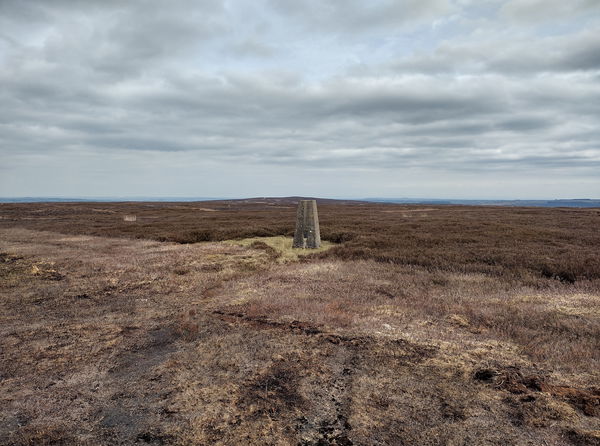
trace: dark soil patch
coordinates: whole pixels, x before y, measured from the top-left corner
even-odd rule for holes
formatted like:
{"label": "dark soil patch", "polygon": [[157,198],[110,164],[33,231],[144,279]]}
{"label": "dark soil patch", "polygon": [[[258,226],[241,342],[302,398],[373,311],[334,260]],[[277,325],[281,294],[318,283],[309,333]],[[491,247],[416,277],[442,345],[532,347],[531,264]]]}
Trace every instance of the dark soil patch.
{"label": "dark soil patch", "polygon": [[14,255],[4,252],[0,252],[0,263],[9,264],[15,263],[19,260],[23,259],[23,257]]}
{"label": "dark soil patch", "polygon": [[277,362],[265,371],[254,377],[242,387],[237,405],[244,410],[249,410],[250,406],[254,408],[254,415],[267,415],[272,418],[287,414],[292,411],[300,411],[306,407],[306,402],[302,396],[298,393],[298,386],[299,378],[297,367],[283,362]]}
{"label": "dark soil patch", "polygon": [[65,275],[58,272],[54,270],[42,270],[36,275],[39,277],[43,280],[58,281],[65,279]]}
{"label": "dark soil patch", "polygon": [[575,408],[581,411],[584,415],[592,417],[600,417],[600,389],[596,388],[584,389],[580,389],[568,386],[560,386],[547,383],[545,377],[539,374],[523,374],[518,367],[511,366],[497,369],[487,368],[478,370],[473,374],[474,379],[490,383],[494,385],[494,387],[508,391],[514,394],[523,394],[522,402],[529,402],[535,400],[535,392],[540,392],[549,394],[556,398],[566,402]]}
{"label": "dark soil patch", "polygon": [[579,446],[600,446],[600,431],[589,431],[574,429],[565,431],[566,436],[574,445]]}
{"label": "dark soil patch", "polygon": [[369,356],[392,356],[396,363],[417,363],[431,356],[437,351],[436,347],[412,343],[403,339],[383,339],[370,336],[362,336],[342,335],[325,332],[320,328],[301,321],[283,322],[275,321],[262,316],[256,317],[239,312],[228,312],[220,310],[216,310],[212,313],[218,315],[221,320],[232,323],[242,322],[262,329],[280,329],[303,335],[317,336],[324,341],[334,344],[348,345],[361,348],[367,352]]}
{"label": "dark soil patch", "polygon": [[82,443],[77,441],[67,429],[61,426],[39,425],[31,425],[23,428],[6,443],[7,446],[70,446],[81,445]]}
{"label": "dark soil patch", "polygon": [[241,312],[228,312],[220,310],[216,310],[212,313],[218,315],[220,319],[227,322],[236,323],[243,322],[260,328],[267,329],[269,328],[289,330],[293,332],[309,335],[314,335],[323,333],[320,329],[307,323],[299,321],[294,321],[287,323],[280,322],[269,319],[265,317],[259,317],[249,316]]}
{"label": "dark soil patch", "polygon": [[131,349],[125,352],[116,360],[117,364],[109,371],[114,379],[125,377],[129,379],[148,373],[153,367],[167,360],[170,353],[175,351],[174,341],[176,337],[172,330],[168,328],[159,328],[149,332],[147,338],[132,346]]}

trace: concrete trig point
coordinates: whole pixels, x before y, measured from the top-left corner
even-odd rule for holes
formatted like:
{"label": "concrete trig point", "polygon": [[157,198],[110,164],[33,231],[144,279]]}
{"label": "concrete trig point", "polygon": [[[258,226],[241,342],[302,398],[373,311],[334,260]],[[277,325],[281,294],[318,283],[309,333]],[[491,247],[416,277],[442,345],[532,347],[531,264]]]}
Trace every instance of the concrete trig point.
{"label": "concrete trig point", "polygon": [[298,203],[296,227],[293,243],[293,248],[319,248],[321,243],[316,200],[302,200]]}

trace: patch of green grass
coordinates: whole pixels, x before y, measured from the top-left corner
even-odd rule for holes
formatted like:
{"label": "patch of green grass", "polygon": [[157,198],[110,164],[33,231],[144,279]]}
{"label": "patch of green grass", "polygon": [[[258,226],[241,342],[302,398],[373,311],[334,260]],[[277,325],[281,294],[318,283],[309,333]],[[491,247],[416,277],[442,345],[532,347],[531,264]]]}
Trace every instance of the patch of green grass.
{"label": "patch of green grass", "polygon": [[302,249],[292,248],[293,238],[284,236],[274,236],[270,237],[255,237],[238,240],[227,240],[222,243],[233,244],[248,247],[258,242],[261,242],[272,248],[278,254],[275,260],[279,263],[286,263],[296,261],[301,257],[311,254],[325,251],[335,246],[333,242],[325,241],[321,241],[321,247],[316,249]]}

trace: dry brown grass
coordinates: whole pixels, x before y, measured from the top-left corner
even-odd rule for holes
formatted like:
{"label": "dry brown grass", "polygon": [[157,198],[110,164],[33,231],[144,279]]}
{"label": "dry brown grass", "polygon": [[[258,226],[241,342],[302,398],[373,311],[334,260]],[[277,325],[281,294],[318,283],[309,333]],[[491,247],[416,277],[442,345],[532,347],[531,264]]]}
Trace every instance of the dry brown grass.
{"label": "dry brown grass", "polygon": [[226,284],[224,293],[229,301],[228,311],[238,311],[253,317],[269,316],[276,319],[305,321],[318,326],[341,327],[368,333],[398,334],[422,341],[487,340],[491,339],[511,342],[534,361],[550,365],[553,369],[588,374],[591,385],[600,366],[600,294],[598,281],[571,285],[553,282],[543,289],[481,274],[432,272],[422,268],[380,264],[372,261],[322,261],[276,268],[262,274]]}
{"label": "dry brown grass", "polygon": [[[167,227],[158,223],[130,233],[148,240],[69,235],[91,229],[70,224],[81,212],[113,217],[120,205],[95,205],[81,208],[51,207],[39,214],[59,217],[50,226],[64,234],[16,228],[36,207],[20,214],[0,233],[0,445],[57,444],[170,444],[183,445],[288,444],[293,445],[598,444],[600,425],[600,283],[594,272],[596,258],[572,281],[543,275],[536,262],[553,250],[565,249],[564,265],[583,265],[599,243],[587,225],[598,221],[594,210],[561,214],[557,210],[540,213],[549,219],[531,225],[549,230],[529,234],[521,233],[533,217],[529,210],[481,209],[459,213],[456,208],[425,210],[351,205],[346,209],[321,206],[322,223],[336,215],[339,234],[327,238],[348,241],[320,255],[281,264],[277,250],[267,242],[179,244],[150,240]],[[481,226],[491,215],[498,215],[524,242],[506,247],[497,225]],[[191,218],[191,205],[162,209],[163,217]],[[199,211],[204,215],[261,213],[261,209]],[[449,234],[437,234],[443,218],[460,218]],[[417,219],[427,233],[397,236]],[[487,249],[496,256],[497,263],[482,263],[477,251]],[[93,231],[109,231],[109,220],[91,220]],[[130,203],[122,208],[143,223],[143,212]],[[567,243],[568,228],[583,238]],[[409,256],[431,254],[428,264]],[[414,238],[437,242],[411,245]],[[365,218],[351,229],[348,220]],[[460,231],[468,234],[464,243],[457,238]],[[364,248],[378,239],[382,246]],[[221,220],[223,235],[231,230]],[[456,264],[440,263],[455,258]]]}

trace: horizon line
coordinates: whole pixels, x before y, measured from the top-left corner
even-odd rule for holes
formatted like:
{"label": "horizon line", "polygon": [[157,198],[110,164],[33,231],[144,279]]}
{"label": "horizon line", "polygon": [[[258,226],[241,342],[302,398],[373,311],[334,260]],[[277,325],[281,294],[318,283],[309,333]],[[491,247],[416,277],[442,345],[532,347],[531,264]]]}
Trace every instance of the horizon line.
{"label": "horizon line", "polygon": [[43,196],[26,195],[22,196],[0,196],[0,202],[5,202],[8,200],[31,200],[52,202],[54,200],[67,201],[71,200],[78,201],[167,201],[171,200],[178,201],[217,201],[236,200],[269,199],[310,198],[316,199],[335,200],[368,201],[395,200],[425,201],[476,201],[499,202],[526,201],[600,201],[600,198],[586,198],[581,197],[563,198],[471,198],[449,197],[409,197],[393,196],[389,197],[383,196],[361,197],[334,197],[303,195],[269,196],[251,196],[247,197],[235,196],[206,197],[202,196],[145,196],[141,195],[123,196],[65,196],[57,195]]}

